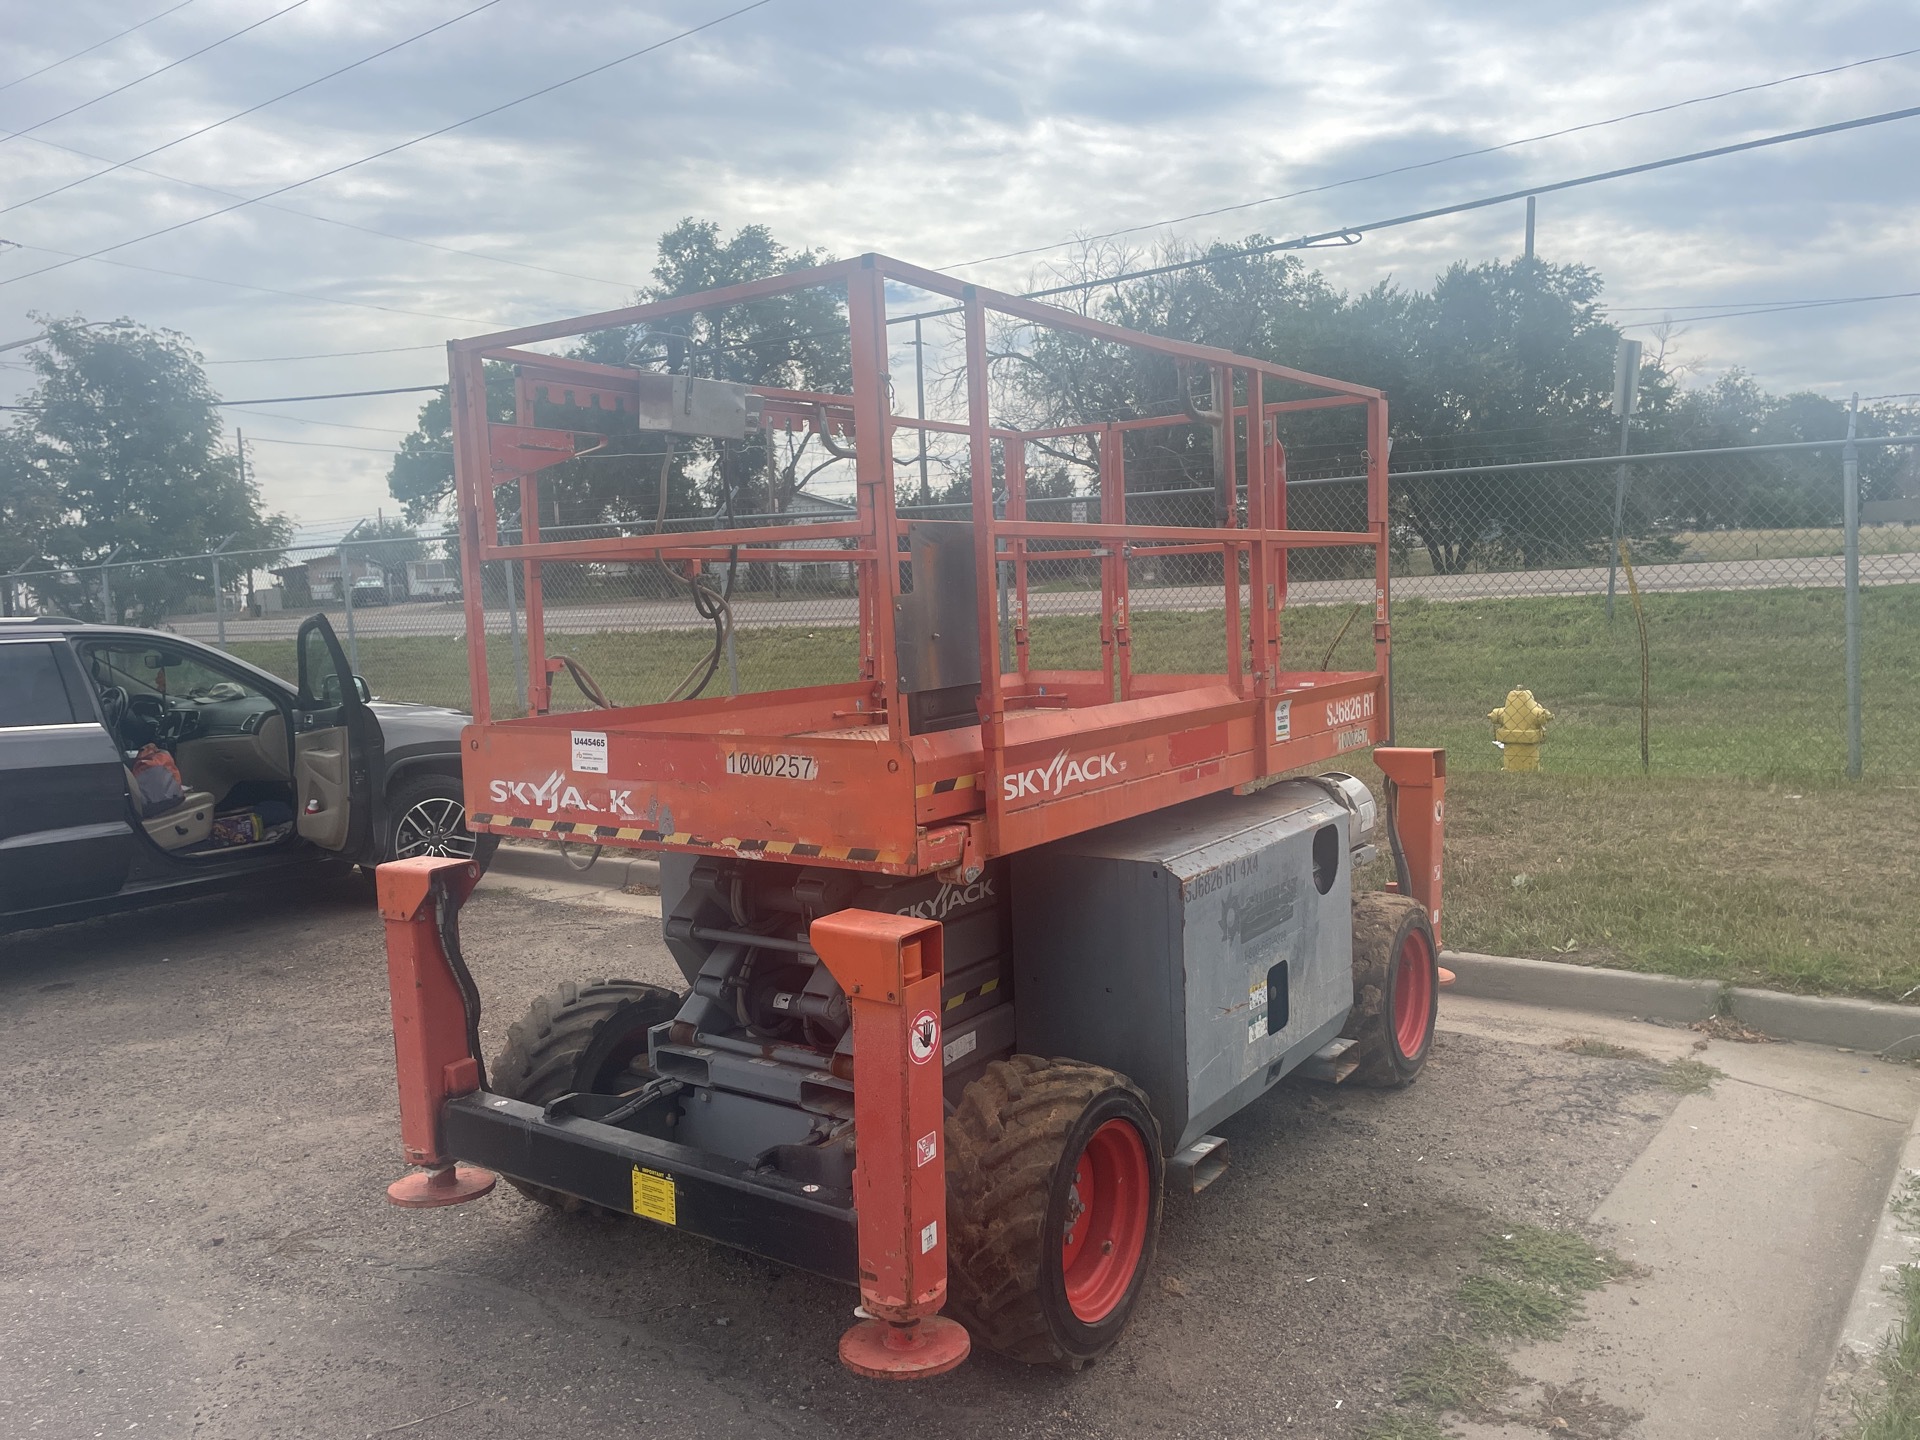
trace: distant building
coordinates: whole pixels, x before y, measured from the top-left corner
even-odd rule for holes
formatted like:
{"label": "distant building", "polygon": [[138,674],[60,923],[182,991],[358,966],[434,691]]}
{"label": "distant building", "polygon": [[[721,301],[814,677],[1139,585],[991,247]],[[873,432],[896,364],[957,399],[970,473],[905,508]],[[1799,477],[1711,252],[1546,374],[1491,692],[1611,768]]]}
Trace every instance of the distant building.
{"label": "distant building", "polygon": [[460,578],[457,566],[443,558],[422,560],[408,560],[405,565],[406,586],[408,598],[447,598],[460,596]]}
{"label": "distant building", "polygon": [[[317,556],[303,563],[277,569],[272,572],[279,580],[289,599],[297,603],[343,601],[341,583],[343,561],[337,552]],[[354,581],[370,577],[385,585],[385,571],[378,565],[359,556],[344,563]]]}

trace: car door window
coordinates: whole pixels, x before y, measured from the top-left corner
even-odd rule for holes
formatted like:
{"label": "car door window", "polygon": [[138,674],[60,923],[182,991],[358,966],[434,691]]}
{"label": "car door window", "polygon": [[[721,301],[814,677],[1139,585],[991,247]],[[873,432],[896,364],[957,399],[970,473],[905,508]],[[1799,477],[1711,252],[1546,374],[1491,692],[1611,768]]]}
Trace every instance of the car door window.
{"label": "car door window", "polygon": [[221,702],[267,698],[259,687],[192,654],[159,646],[95,646],[89,654],[96,683],[118,685],[135,694],[163,695],[178,700]]}
{"label": "car door window", "polygon": [[76,718],[51,644],[37,643],[0,645],[0,728],[73,724]]}
{"label": "car door window", "polygon": [[317,628],[303,629],[300,639],[299,682],[303,700],[324,705],[338,705],[348,693],[347,677],[342,674],[324,634]]}

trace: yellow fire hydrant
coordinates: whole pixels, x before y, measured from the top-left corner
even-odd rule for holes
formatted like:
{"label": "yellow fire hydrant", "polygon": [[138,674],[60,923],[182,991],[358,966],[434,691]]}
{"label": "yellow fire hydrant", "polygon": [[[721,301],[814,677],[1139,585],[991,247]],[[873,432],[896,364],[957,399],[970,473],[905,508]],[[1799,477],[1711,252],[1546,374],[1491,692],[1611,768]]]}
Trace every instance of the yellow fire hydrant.
{"label": "yellow fire hydrant", "polygon": [[1511,772],[1530,772],[1539,770],[1541,748],[1546,738],[1545,723],[1553,718],[1552,712],[1537,703],[1529,689],[1512,689],[1502,707],[1489,712],[1488,718],[1494,723],[1494,740],[1503,747],[1503,770]]}

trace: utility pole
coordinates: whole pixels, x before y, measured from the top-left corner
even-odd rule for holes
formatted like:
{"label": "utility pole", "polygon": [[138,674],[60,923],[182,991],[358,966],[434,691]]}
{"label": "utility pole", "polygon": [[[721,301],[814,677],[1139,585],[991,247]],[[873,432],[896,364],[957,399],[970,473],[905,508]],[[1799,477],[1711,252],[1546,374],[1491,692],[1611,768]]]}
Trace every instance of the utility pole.
{"label": "utility pole", "polygon": [[1535,257],[1536,213],[1536,197],[1528,196],[1526,200],[1524,259],[1532,261]]}
{"label": "utility pole", "polygon": [[108,624],[114,623],[114,613],[111,594],[109,568],[124,548],[123,544],[115,546],[106,559],[100,564],[101,588],[102,622]]}

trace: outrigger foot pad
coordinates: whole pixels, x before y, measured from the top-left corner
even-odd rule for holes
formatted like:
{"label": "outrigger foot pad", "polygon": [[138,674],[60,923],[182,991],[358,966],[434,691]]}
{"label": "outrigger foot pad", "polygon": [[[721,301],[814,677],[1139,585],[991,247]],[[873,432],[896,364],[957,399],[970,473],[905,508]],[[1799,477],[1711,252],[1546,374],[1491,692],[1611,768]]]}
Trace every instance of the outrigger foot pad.
{"label": "outrigger foot pad", "polygon": [[497,1176],[491,1171],[461,1162],[439,1168],[416,1170],[392,1183],[386,1190],[390,1203],[406,1208],[433,1208],[453,1205],[480,1198],[491,1192],[497,1184]]}
{"label": "outrigger foot pad", "polygon": [[945,1316],[934,1315],[901,1324],[874,1319],[862,1320],[842,1335],[839,1347],[840,1360],[850,1371],[869,1379],[903,1381],[942,1375],[955,1369],[968,1357],[972,1341],[963,1325]]}

